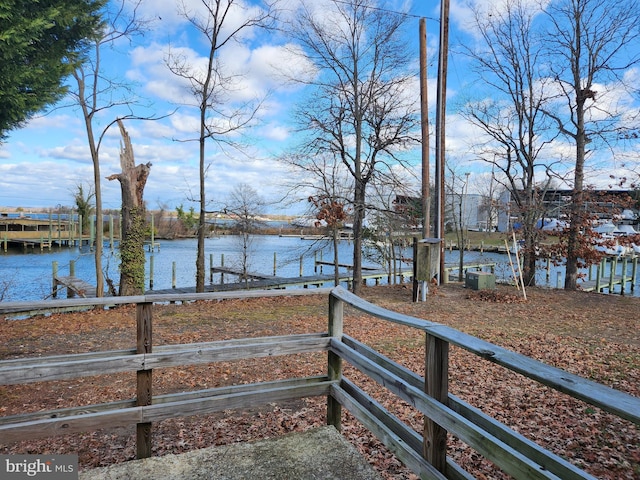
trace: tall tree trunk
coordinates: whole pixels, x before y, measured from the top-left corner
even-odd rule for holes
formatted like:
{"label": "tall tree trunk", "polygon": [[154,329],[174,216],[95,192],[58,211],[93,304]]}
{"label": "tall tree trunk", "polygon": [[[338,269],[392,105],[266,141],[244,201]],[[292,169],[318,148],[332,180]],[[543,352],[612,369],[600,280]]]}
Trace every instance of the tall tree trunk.
{"label": "tall tree trunk", "polygon": [[567,246],[567,256],[565,274],[565,281],[564,288],[567,290],[577,290],[578,266],[578,257],[580,237],[580,231],[583,227],[583,223],[582,212],[584,196],[584,169],[586,153],[586,144],[587,136],[585,126],[585,98],[580,86],[579,78],[576,81],[577,88],[576,114],[576,132],[575,136],[576,144],[576,160],[574,178],[574,186],[570,211],[570,222]]}
{"label": "tall tree trunk", "polygon": [[363,226],[365,210],[365,190],[366,186],[361,182],[356,182],[354,201],[353,247],[353,265],[352,292],[355,294],[360,294],[362,282],[362,246]]}
{"label": "tall tree trunk", "polygon": [[[523,230],[523,246],[521,258],[522,258],[522,270],[523,281],[526,286],[536,286],[536,267],[537,255],[536,251],[537,235],[537,222],[540,210],[537,202],[535,200],[532,192],[527,194],[529,205],[529,211],[524,215]],[[533,178],[533,172],[530,177]]]}
{"label": "tall tree trunk", "polygon": [[536,263],[537,257],[535,249],[536,249],[533,235],[525,230],[524,241],[524,246],[522,258],[523,270],[523,281],[526,286],[536,286]]}
{"label": "tall tree trunk", "polygon": [[[205,156],[206,128],[206,102],[201,103],[200,120],[199,158],[199,201],[200,211],[198,223],[197,244],[196,273],[196,292],[201,293],[205,291],[205,247],[206,225],[206,214],[205,181],[206,177]],[[205,93],[208,88],[208,79],[204,87]],[[212,72],[209,70],[209,78]]]}
{"label": "tall tree trunk", "polygon": [[[96,279],[96,297],[103,297],[104,293],[104,276],[102,270],[103,236],[103,219],[102,206],[101,183],[101,178],[98,149],[95,142],[92,124],[92,117],[85,102],[81,102],[81,106],[85,120],[86,129],[93,166],[95,195],[96,230],[94,258]],[[79,98],[84,98],[84,84],[79,81],[79,90],[82,96]]]}
{"label": "tall tree trunk", "polygon": [[339,270],[339,254],[338,250],[339,244],[339,229],[336,222],[332,228],[333,244],[334,256],[333,254],[334,270],[334,285],[337,286],[340,284],[339,277],[340,279]]}
{"label": "tall tree trunk", "polygon": [[93,134],[89,126],[89,132],[90,148],[93,162],[95,193],[95,213],[96,217],[94,261],[95,265],[96,281],[96,297],[103,297],[104,293],[104,277],[102,269],[103,239],[103,213],[102,208],[101,179],[98,152],[93,139]]}
{"label": "tall tree trunk", "polygon": [[122,120],[117,120],[123,139],[123,145],[120,155],[122,173],[110,175],[107,180],[119,180],[121,185],[122,199],[122,225],[120,249],[121,260],[120,269],[120,285],[119,292],[120,296],[138,295],[144,293],[145,263],[144,243],[145,229],[145,207],[143,199],[143,192],[150,171],[151,163],[135,165],[134,154],[130,138],[123,125]]}

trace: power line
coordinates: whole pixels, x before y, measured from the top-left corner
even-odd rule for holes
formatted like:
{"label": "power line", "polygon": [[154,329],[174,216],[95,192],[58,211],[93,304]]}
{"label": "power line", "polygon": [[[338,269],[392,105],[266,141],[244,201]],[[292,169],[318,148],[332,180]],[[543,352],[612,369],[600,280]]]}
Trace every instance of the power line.
{"label": "power line", "polygon": [[[369,6],[365,5],[364,8],[371,10],[398,15],[410,18],[424,18],[432,21],[439,22],[439,19],[430,17],[403,12],[380,7]],[[333,0],[334,3],[342,4],[347,5],[353,5],[353,2],[346,0]]]}

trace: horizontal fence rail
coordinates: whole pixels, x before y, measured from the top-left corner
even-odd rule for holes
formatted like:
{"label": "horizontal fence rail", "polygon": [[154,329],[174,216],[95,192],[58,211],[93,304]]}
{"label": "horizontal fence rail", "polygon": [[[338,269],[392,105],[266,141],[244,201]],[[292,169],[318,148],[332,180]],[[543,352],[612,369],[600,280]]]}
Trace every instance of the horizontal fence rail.
{"label": "horizontal fence rail", "polygon": [[332,293],[349,305],[363,312],[397,324],[412,327],[473,353],[479,357],[502,366],[561,392],[584,401],[636,424],[640,426],[640,399],[633,396],[571,373],[490,343],[447,326],[390,311],[369,303],[345,290],[341,289]]}
{"label": "horizontal fence rail", "polygon": [[[352,294],[340,287],[330,289],[287,291],[251,291],[198,294],[170,294],[31,302],[0,303],[0,313],[9,314],[55,309],[136,304],[137,346],[131,349],[0,361],[0,386],[65,380],[97,375],[136,372],[137,398],[99,404],[0,417],[0,438],[6,443],[95,430],[107,427],[137,425],[137,457],[142,458],[152,455],[152,423],[171,418],[212,413],[313,396],[327,396],[327,422],[340,430],[343,407],[347,410],[389,448],[408,467],[422,478],[463,480],[475,478],[446,456],[446,434],[454,435],[514,478],[551,479],[593,479],[591,475],[533,442],[448,392],[448,346],[454,345],[496,364],[639,425],[640,421],[640,399],[513,352],[443,325],[383,309]],[[328,332],[236,339],[201,343],[154,346],[152,334],[153,303],[160,303],[320,294],[328,297]],[[327,356],[327,374],[158,395],[151,395],[154,369],[309,353],[324,352]],[[345,305],[391,323],[416,329],[425,335],[425,378],[395,362],[366,345],[344,334]],[[415,432],[342,373],[344,364],[351,365],[423,414],[425,422],[423,433]]]}

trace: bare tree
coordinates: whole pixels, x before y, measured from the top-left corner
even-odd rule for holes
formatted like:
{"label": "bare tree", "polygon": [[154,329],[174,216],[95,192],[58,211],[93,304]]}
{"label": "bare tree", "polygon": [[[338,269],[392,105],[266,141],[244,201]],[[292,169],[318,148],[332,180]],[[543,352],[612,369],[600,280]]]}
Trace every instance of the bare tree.
{"label": "bare tree", "polygon": [[[74,103],[80,107],[83,115],[93,167],[94,177],[96,226],[95,249],[96,295],[102,297],[104,292],[104,278],[102,270],[103,240],[103,217],[99,152],[101,141],[108,128],[115,123],[115,119],[99,131],[96,116],[108,110],[114,110],[121,114],[120,108],[125,108],[128,113],[136,102],[129,85],[118,82],[110,77],[101,59],[103,50],[121,39],[130,39],[144,30],[146,24],[137,17],[136,10],[142,0],[136,2],[132,11],[128,10],[128,0],[120,0],[115,2],[110,2],[104,13],[104,27],[99,35],[92,39],[92,53],[87,57],[85,62],[77,65],[72,75],[77,88],[70,93]],[[124,118],[133,116],[127,113],[119,117]]]}
{"label": "bare tree", "polygon": [[629,85],[625,75],[640,62],[637,46],[640,38],[640,3],[636,0],[625,0],[617,2],[604,2],[596,0],[565,0],[550,3],[546,11],[550,27],[544,42],[547,51],[550,76],[558,93],[554,107],[548,105],[544,110],[557,124],[560,133],[575,145],[575,163],[573,175],[573,191],[566,262],[565,289],[572,290],[577,289],[578,269],[582,225],[580,221],[584,201],[586,160],[596,149],[618,141],[624,125],[625,101],[621,101],[621,94],[632,95],[637,92],[637,85]]}
{"label": "bare tree", "polygon": [[482,174],[474,181],[476,189],[483,198],[479,207],[479,213],[481,217],[485,219],[484,227],[486,231],[492,231],[498,217],[498,193],[497,189],[498,185],[496,181],[495,172],[492,168],[491,174]]}
{"label": "bare tree", "polygon": [[120,248],[120,275],[119,294],[123,296],[132,295],[139,295],[144,293],[145,265],[144,241],[146,226],[146,210],[143,195],[145,185],[150,171],[151,163],[135,165],[133,147],[128,133],[125,129],[122,121],[118,119],[118,125],[123,139],[123,143],[120,155],[122,173],[110,175],[107,180],[118,180],[121,186],[122,198],[122,236]]}
{"label": "bare tree", "polygon": [[395,178],[393,183],[375,183],[373,190],[370,195],[372,201],[370,217],[367,222],[368,226],[365,230],[365,237],[368,241],[364,252],[366,257],[385,266],[388,274],[388,284],[395,284],[398,280],[402,265],[405,260],[402,253],[402,248],[411,244],[412,238],[416,236],[423,221],[421,194],[410,189],[410,185],[415,185],[415,177],[410,179],[408,175],[404,178]]}
{"label": "bare tree", "polygon": [[264,207],[264,202],[255,189],[247,184],[240,184],[235,187],[230,195],[227,205],[224,210],[233,220],[233,231],[239,235],[241,247],[241,270],[242,272],[240,280],[247,286],[249,278],[249,271],[252,241],[252,237],[261,224],[259,217]]}
{"label": "bare tree", "polygon": [[531,9],[530,3],[522,0],[509,0],[494,9],[475,12],[475,28],[482,41],[478,47],[466,49],[467,54],[472,58],[475,70],[491,92],[481,99],[468,102],[461,114],[488,136],[487,143],[476,146],[476,154],[491,165],[503,180],[504,187],[510,192],[515,214],[519,215],[524,243],[524,280],[527,285],[535,285],[536,247],[539,231],[535,226],[542,213],[539,192],[543,190],[553,176],[553,165],[540,152],[554,138],[542,109],[552,96],[547,91],[543,73],[538,70],[542,66],[540,44],[535,35],[533,23],[539,11]]}
{"label": "bare tree", "polygon": [[401,33],[405,17],[376,9],[373,0],[332,0],[318,10],[318,4],[303,1],[291,25],[291,33],[319,73],[311,80],[312,100],[299,107],[298,121],[308,134],[305,151],[312,155],[331,153],[343,163],[353,180],[353,291],[358,294],[362,283],[362,252],[363,224],[366,211],[367,186],[393,163],[402,164],[398,151],[405,148],[416,138],[412,135],[419,125],[418,102],[407,94],[409,84],[415,80],[408,72],[409,53]]}
{"label": "bare tree", "polygon": [[311,151],[308,155],[302,152],[298,152],[285,155],[279,160],[291,168],[292,173],[283,187],[287,189],[289,197],[297,201],[308,201],[308,214],[316,218],[316,226],[325,225],[333,246],[334,280],[335,285],[339,285],[339,252],[340,230],[345,226],[350,209],[350,187],[349,177],[341,161],[329,153],[314,155]]}
{"label": "bare tree", "polygon": [[448,179],[445,183],[445,191],[446,195],[445,202],[446,216],[451,219],[451,224],[456,237],[459,255],[458,281],[463,282],[465,244],[468,238],[467,233],[469,227],[468,222],[468,208],[467,197],[468,191],[469,173],[465,173],[465,178],[463,178],[458,170],[459,165],[455,165],[450,160],[445,164],[449,174]]}
{"label": "bare tree", "polygon": [[229,98],[239,79],[237,73],[226,71],[220,59],[220,51],[233,41],[241,41],[244,34],[250,34],[255,28],[268,28],[274,20],[274,7],[267,2],[262,2],[264,6],[250,5],[238,0],[200,0],[199,9],[191,10],[186,2],[180,3],[180,13],[191,25],[206,43],[207,54],[204,66],[191,64],[185,56],[176,51],[170,51],[167,60],[167,66],[172,73],[186,81],[194,101],[190,105],[198,109],[199,125],[198,137],[192,140],[199,143],[199,191],[197,200],[200,207],[197,248],[196,269],[196,292],[203,292],[205,279],[205,260],[204,243],[207,232],[206,225],[207,203],[205,188],[205,181],[209,166],[206,155],[206,140],[213,140],[219,146],[235,146],[229,135],[248,126],[254,118],[259,108],[258,102],[245,103],[233,108]]}

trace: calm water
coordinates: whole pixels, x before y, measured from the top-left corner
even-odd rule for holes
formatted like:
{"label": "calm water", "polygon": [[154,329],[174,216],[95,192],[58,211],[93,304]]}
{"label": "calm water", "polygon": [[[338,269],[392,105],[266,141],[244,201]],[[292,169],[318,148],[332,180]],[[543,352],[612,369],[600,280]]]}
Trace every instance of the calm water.
{"label": "calm water", "polygon": [[[95,269],[93,253],[87,248],[54,248],[50,251],[29,250],[24,254],[21,249],[0,254],[0,292],[4,291],[4,301],[37,300],[50,297],[52,287],[53,261],[58,262],[58,275],[63,276],[68,275],[71,262],[75,261],[75,276],[95,285]],[[304,275],[314,274],[314,257],[329,261],[333,258],[332,248],[326,243],[304,240],[297,237],[264,236],[253,236],[250,247],[249,271],[270,274],[274,274],[274,253],[276,274],[283,277],[300,276],[300,258]],[[150,288],[150,267],[153,262],[153,290],[172,288],[173,266],[175,261],[176,286],[181,287],[195,286],[195,267],[197,243],[195,239],[160,240],[160,250],[149,252],[146,246],[146,288]],[[232,268],[240,268],[242,244],[238,237],[230,235],[207,239],[205,245],[206,256],[205,261],[207,272],[212,258],[214,266],[219,266],[224,255],[224,266]],[[104,252],[103,269],[116,284],[119,280],[117,248],[113,253],[106,244]],[[341,263],[351,263],[352,248],[349,242],[341,242],[339,253]],[[324,267],[323,273],[332,273],[332,268]],[[214,282],[218,282],[220,277],[214,277]]]}
{"label": "calm water", "polygon": [[[23,253],[19,251],[0,253],[0,293],[4,291],[4,301],[38,300],[50,297],[52,285],[52,263],[57,260],[59,275],[68,275],[70,262],[75,261],[76,276],[95,285],[93,253],[87,249],[69,248],[54,248],[50,251]],[[332,247],[326,243],[303,240],[298,237],[254,236],[250,249],[249,271],[274,275],[274,253],[276,274],[283,277],[295,277],[300,275],[302,256],[302,274],[307,275],[314,274],[314,258],[333,261]],[[153,290],[172,288],[173,265],[175,261],[176,286],[181,287],[195,286],[196,239],[172,240],[160,240],[160,251],[146,252],[147,257],[146,268],[147,273],[146,288],[150,288],[150,265],[153,258]],[[215,266],[220,266],[224,254],[224,265],[239,268],[242,248],[239,238],[234,236],[206,239],[206,267],[208,272],[211,256]],[[493,253],[465,252],[465,263],[496,263],[496,275],[498,282],[513,278],[507,255]],[[537,280],[538,284],[553,287],[563,284],[563,268],[552,267],[548,279],[545,264],[541,262]],[[116,284],[119,279],[117,255],[106,246],[103,267]],[[339,247],[339,261],[346,264],[352,263],[352,243],[343,240]],[[458,251],[446,252],[445,263],[458,264]],[[332,267],[323,267],[323,273],[332,274]],[[371,261],[365,260],[365,265],[376,266]],[[634,295],[640,295],[640,288],[635,288]],[[405,264],[403,270],[412,268]],[[405,252],[404,256],[411,256],[410,252]],[[214,282],[218,282],[220,278],[214,277]]]}

